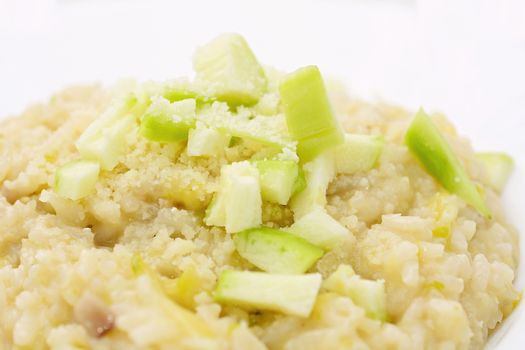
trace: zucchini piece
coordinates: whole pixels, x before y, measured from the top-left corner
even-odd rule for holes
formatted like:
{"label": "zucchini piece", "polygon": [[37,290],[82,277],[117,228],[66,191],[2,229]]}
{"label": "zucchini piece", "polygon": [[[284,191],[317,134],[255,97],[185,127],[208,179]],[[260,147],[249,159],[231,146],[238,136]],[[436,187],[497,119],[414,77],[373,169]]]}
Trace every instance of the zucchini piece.
{"label": "zucchini piece", "polygon": [[330,250],[334,248],[344,239],[350,234],[347,228],[342,225],[328,214],[324,208],[317,206],[311,211],[297,220],[289,227],[284,229],[284,230],[302,238],[326,250]]}
{"label": "zucchini piece", "polygon": [[304,170],[300,166],[298,170],[298,175],[294,184],[292,191],[292,196],[297,194],[303,191],[307,186],[306,178]]}
{"label": "zucchini piece", "polygon": [[225,194],[225,207],[226,219],[225,226],[226,232],[231,233],[238,232],[248,228],[260,225],[262,222],[262,201],[260,193],[260,189],[258,176],[250,174],[248,175],[233,173],[229,175],[231,184]]}
{"label": "zucchini piece", "polygon": [[203,156],[208,157],[221,155],[224,151],[224,149],[228,147],[231,137],[215,129],[206,127],[202,125],[198,124],[196,128],[189,131],[187,149],[187,154],[194,157],[199,156]]}
{"label": "zucchini piece", "polygon": [[488,185],[500,193],[503,190],[512,172],[514,166],[513,159],[508,155],[504,153],[494,152],[485,152],[476,154],[476,157],[483,166],[485,170],[485,178]]}
{"label": "zucchini piece", "polygon": [[232,105],[251,105],[256,103],[266,90],[267,80],[263,69],[243,37],[237,34],[223,34],[202,47],[197,49],[193,58],[193,67],[196,73],[195,84],[203,88],[209,95],[214,96],[219,100],[224,101]]}
{"label": "zucchini piece", "polygon": [[320,71],[316,66],[306,66],[284,77],[279,87],[280,93],[289,131],[294,139],[298,141],[297,152],[302,162],[308,162],[327,150],[343,143],[344,135],[337,119],[332,110]]}
{"label": "zucchini piece", "polygon": [[298,162],[282,160],[262,160],[254,162],[259,172],[260,176],[261,191],[262,197],[266,201],[283,205],[287,204],[293,192],[297,185],[296,184],[299,173],[299,167],[297,163]]}
{"label": "zucchini piece", "polygon": [[284,115],[280,114],[270,117],[255,115],[247,108],[238,108],[236,113],[232,113],[226,103],[222,102],[215,102],[210,105],[204,106],[199,112],[197,116],[200,122],[204,123],[208,127],[216,129],[233,137],[252,140],[267,146],[271,146],[280,150],[287,149],[295,151],[296,142],[291,139],[288,133]]}
{"label": "zucchini piece", "polygon": [[189,130],[195,126],[195,113],[196,103],[194,99],[187,99],[171,103],[166,99],[162,97],[156,97],[142,118],[140,128],[140,134],[149,140],[157,142],[170,143],[186,140],[188,137]]}
{"label": "zucchini piece", "polygon": [[196,305],[194,298],[202,289],[203,281],[199,274],[194,266],[192,266],[184,271],[176,280],[172,295],[173,298],[181,305],[189,309],[194,309]]}
{"label": "zucchini piece", "polygon": [[216,192],[213,197],[205,212],[204,221],[206,225],[211,226],[220,226],[224,227],[226,224],[226,215],[224,201],[224,196],[220,192]]}
{"label": "zucchini piece", "polygon": [[141,115],[150,103],[149,98],[145,93],[139,91],[136,93],[130,94],[123,98],[116,99],[108,109],[98,118],[90,124],[74,144],[84,159],[99,161],[101,169],[108,170],[112,170],[118,163],[120,158],[126,150],[126,137],[135,127],[138,116]]}
{"label": "zucchini piece", "polygon": [[188,99],[195,99],[198,106],[205,103],[210,103],[214,101],[214,99],[205,95],[203,91],[200,91],[200,89],[192,84],[185,78],[178,78],[180,79],[171,80],[164,83],[160,88],[160,92],[159,94],[170,102],[174,102],[183,100]]}
{"label": "zucchini piece", "polygon": [[308,317],[312,311],[322,280],[321,275],[317,273],[302,275],[274,274],[259,272],[238,271],[228,270],[221,273],[218,283],[213,294],[216,301],[220,303],[237,305],[243,307],[275,311],[290,315],[302,317]]}
{"label": "zucchini piece", "polygon": [[350,297],[355,304],[365,310],[367,317],[384,322],[387,322],[386,298],[385,285],[384,280],[377,280],[373,281],[364,279],[355,274],[352,268],[348,265],[342,265],[339,266],[335,272],[324,281],[323,288],[329,291],[337,293],[341,295]]}
{"label": "zucchini piece", "polygon": [[64,164],[56,170],[54,187],[57,194],[63,197],[73,200],[77,200],[87,196],[93,192],[99,175],[100,167],[97,162],[85,160],[77,160]]}
{"label": "zucchini piece", "polygon": [[239,255],[264,271],[272,273],[278,273],[301,274],[308,270],[323,254],[323,250],[303,239],[294,235],[278,230],[265,227],[247,229],[232,236]]}
{"label": "zucchini piece", "polygon": [[294,212],[294,216],[296,220],[310,212],[318,206],[324,207],[326,203],[326,192],[329,184],[335,175],[335,165],[333,153],[329,152],[326,152],[311,162],[304,164],[303,169],[305,173],[306,183],[306,188],[291,198],[290,205],[291,208]]}
{"label": "zucchini piece", "polygon": [[262,222],[262,201],[260,192],[259,177],[257,169],[247,161],[226,165],[221,168],[220,189],[215,195],[206,211],[205,220],[206,225],[211,226],[224,226],[228,233],[238,232],[253,227],[259,226]]}
{"label": "zucchini piece", "polygon": [[419,160],[430,174],[447,190],[452,193],[457,195],[481,214],[487,218],[491,218],[491,213],[478,189],[469,177],[459,160],[446,140],[425,112],[421,108],[415,116],[405,135],[405,142],[410,150]]}
{"label": "zucchini piece", "polygon": [[377,163],[382,152],[384,142],[383,137],[366,135],[346,134],[344,143],[340,145],[334,150],[335,158],[335,165],[337,173],[352,174],[372,169]]}

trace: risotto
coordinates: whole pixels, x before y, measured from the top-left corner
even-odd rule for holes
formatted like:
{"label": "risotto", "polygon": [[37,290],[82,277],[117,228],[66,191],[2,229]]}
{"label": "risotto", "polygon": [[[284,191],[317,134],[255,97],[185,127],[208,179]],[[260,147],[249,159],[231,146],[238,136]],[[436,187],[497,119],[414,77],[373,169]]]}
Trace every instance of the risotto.
{"label": "risotto", "polygon": [[368,103],[346,94],[340,84],[323,80],[315,65],[288,74],[260,65],[242,37],[226,33],[197,50],[193,58],[195,79],[140,83],[124,82],[111,87],[91,86],[71,87],[53,96],[47,103],[31,106],[19,116],[0,121],[0,349],[481,349],[494,329],[512,312],[522,296],[513,284],[519,256],[517,233],[508,225],[498,197],[513,164],[503,153],[475,153],[467,140],[457,134],[452,124],[441,114],[414,113],[383,103]]}

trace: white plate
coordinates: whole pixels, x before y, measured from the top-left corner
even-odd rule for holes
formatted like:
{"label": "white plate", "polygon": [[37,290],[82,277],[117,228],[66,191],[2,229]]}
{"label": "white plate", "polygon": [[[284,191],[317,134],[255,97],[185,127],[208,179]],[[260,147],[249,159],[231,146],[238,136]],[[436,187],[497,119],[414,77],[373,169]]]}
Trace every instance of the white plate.
{"label": "white plate", "polygon": [[[521,212],[525,205],[525,139],[523,135],[525,128],[525,25],[522,18],[525,13],[525,3],[518,0],[488,1],[462,0],[346,1],[342,0],[244,1],[240,0],[171,2],[165,1],[116,1],[48,0],[28,1],[0,0],[0,116],[19,112],[30,102],[47,98],[52,92],[72,83],[96,81],[112,82],[119,78],[162,79],[191,74],[190,56],[196,44],[203,43],[221,32],[236,31],[246,36],[260,60],[286,70],[309,64],[319,64],[325,75],[340,76],[356,94],[371,97],[382,97],[412,109],[422,105],[427,109],[444,111],[453,121],[462,135],[468,135],[477,150],[504,150],[514,156],[517,166],[503,199],[512,223],[525,233],[525,221]],[[518,349],[525,338],[517,325],[525,323],[521,306],[490,341],[494,347],[507,332],[497,349]],[[524,269],[520,268],[518,282],[521,288],[525,280]],[[525,240],[520,240],[523,252]]]}

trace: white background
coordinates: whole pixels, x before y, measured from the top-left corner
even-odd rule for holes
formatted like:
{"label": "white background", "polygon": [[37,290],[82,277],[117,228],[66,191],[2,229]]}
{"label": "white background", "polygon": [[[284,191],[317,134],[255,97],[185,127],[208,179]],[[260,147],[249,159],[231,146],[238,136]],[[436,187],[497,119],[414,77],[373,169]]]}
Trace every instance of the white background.
{"label": "white background", "polygon": [[[20,112],[30,102],[47,99],[53,92],[71,83],[100,81],[111,82],[123,77],[161,80],[191,73],[191,54],[194,48],[222,32],[237,31],[247,38],[260,61],[289,71],[305,64],[318,64],[326,75],[341,77],[354,94],[400,103],[413,110],[422,105],[429,110],[442,110],[452,119],[461,133],[470,137],[477,150],[504,150],[515,158],[517,167],[504,198],[513,223],[525,232],[525,102],[525,0],[416,0],[395,1],[363,0],[358,1],[330,0],[244,0],[174,1],[148,0],[68,0],[0,0],[0,117]],[[498,349],[521,349],[525,339],[517,327],[511,327],[510,332]],[[525,314],[514,316],[521,324],[525,325]]]}

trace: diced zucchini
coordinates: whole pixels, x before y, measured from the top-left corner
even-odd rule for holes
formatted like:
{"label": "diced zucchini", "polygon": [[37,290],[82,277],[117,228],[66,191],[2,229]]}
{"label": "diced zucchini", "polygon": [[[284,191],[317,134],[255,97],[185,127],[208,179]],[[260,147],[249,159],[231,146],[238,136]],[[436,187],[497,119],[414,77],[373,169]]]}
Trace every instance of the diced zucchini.
{"label": "diced zucchini", "polygon": [[189,309],[193,309],[196,306],[194,298],[199,293],[202,288],[202,280],[197,271],[195,267],[191,266],[191,267],[184,271],[181,276],[176,279],[175,286],[173,290],[172,295],[176,302]]}
{"label": "diced zucchini", "polygon": [[334,157],[331,152],[326,152],[311,162],[304,165],[303,169],[305,173],[306,183],[306,188],[291,199],[290,204],[291,207],[294,212],[294,217],[297,219],[313,210],[315,207],[319,206],[323,207],[326,203],[326,192],[329,184],[335,175],[335,168]]}
{"label": "diced zucchini", "polygon": [[267,272],[274,273],[280,273],[301,274],[308,270],[323,254],[323,250],[303,239],[294,235],[278,230],[264,227],[249,229],[235,234],[233,238],[238,254],[259,268]]}
{"label": "diced zucchini", "polygon": [[187,149],[188,156],[217,156],[223,153],[225,148],[227,148],[231,137],[215,129],[206,127],[203,125],[198,124],[196,128],[189,131]]}
{"label": "diced zucchini", "polygon": [[74,200],[77,200],[87,196],[93,192],[99,175],[100,167],[97,162],[84,160],[79,160],[67,163],[57,169],[55,175],[55,192],[60,196]]}
{"label": "diced zucchini", "polygon": [[253,227],[259,226],[262,222],[262,201],[260,193],[259,176],[257,169],[246,161],[223,166],[221,170],[220,189],[215,195],[212,201],[206,210],[205,223],[210,226],[225,226],[227,233],[238,232]]}
{"label": "diced zucchini", "polygon": [[474,208],[481,214],[486,217],[491,217],[490,211],[483,198],[463,167],[459,160],[446,140],[425,112],[420,109],[409,127],[405,136],[405,142],[411,151],[420,161],[431,175],[447,190],[452,193],[457,195]]}
{"label": "diced zucchini", "polygon": [[207,105],[200,110],[198,114],[198,119],[207,126],[218,130],[233,137],[252,140],[262,144],[280,149],[286,148],[294,150],[296,144],[289,136],[284,115],[280,114],[270,117],[261,116],[252,114],[249,109],[243,108],[238,108],[236,112],[232,113],[226,103],[222,102],[215,102],[210,105]]}
{"label": "diced zucchini", "polygon": [[279,89],[289,131],[294,139],[298,141],[297,152],[302,162],[310,161],[320,154],[327,150],[343,143],[344,136],[338,121],[332,110],[321,74],[316,66],[306,66],[286,76],[281,83]]}
{"label": "diced zucchini", "polygon": [[340,265],[336,271],[332,275],[327,278],[323,284],[323,288],[341,295],[350,297],[356,305],[364,309],[368,317],[374,319],[384,322],[387,320],[386,299],[385,285],[383,280],[377,280],[375,281],[363,279],[356,275],[348,265]]}
{"label": "diced zucchini", "polygon": [[152,100],[152,104],[145,113],[141,121],[140,132],[142,136],[152,141],[169,143],[181,141],[187,139],[189,130],[195,125],[195,113],[196,103],[194,99],[187,99],[171,103],[166,99],[162,97],[157,97]]}
{"label": "diced zucchini", "polygon": [[297,220],[288,228],[284,229],[284,230],[302,238],[326,250],[330,250],[334,248],[344,239],[350,234],[347,228],[342,225],[328,214],[324,208],[317,206],[311,211]]}
{"label": "diced zucchini", "polygon": [[228,233],[238,232],[248,228],[260,225],[262,222],[262,201],[260,191],[259,180],[257,175],[243,175],[234,173],[229,175],[231,184],[225,194],[225,203],[226,221],[225,228]]}
{"label": "diced zucchini", "polygon": [[304,170],[300,167],[299,167],[298,171],[298,175],[294,184],[292,191],[292,196],[297,194],[303,191],[307,186],[306,178]]}
{"label": "diced zucchini", "polygon": [[223,34],[202,47],[198,48],[195,53],[193,59],[193,66],[196,73],[196,85],[200,86],[207,90],[207,94],[233,105],[250,105],[256,103],[266,90],[267,83],[263,68],[261,67],[252,51],[243,37],[237,34]]}
{"label": "diced zucchini", "polygon": [[211,226],[220,226],[224,227],[226,224],[226,213],[224,201],[224,195],[220,192],[216,192],[213,197],[205,212],[205,216],[204,221],[206,225]]}
{"label": "diced zucchini", "polygon": [[110,127],[106,128],[100,136],[83,144],[77,144],[77,147],[81,155],[88,160],[98,161],[102,169],[107,170],[112,170],[119,162],[120,157],[124,154],[126,147],[126,136],[132,131],[135,124],[135,117],[131,116],[127,116],[117,121]]}
{"label": "diced zucchini", "polygon": [[255,163],[260,175],[261,193],[264,200],[274,203],[285,205],[287,204],[294,190],[299,172],[299,167],[297,162],[292,161],[270,160],[263,160],[255,162]]}
{"label": "diced zucchini", "polygon": [[337,173],[353,174],[358,172],[367,171],[373,168],[377,163],[382,151],[384,142],[382,138],[377,136],[346,134],[344,143],[335,148],[334,152],[335,156],[335,164]]}
{"label": "diced zucchini", "polygon": [[122,98],[116,98],[109,108],[98,118],[90,124],[77,140],[75,144],[83,158],[99,162],[101,169],[108,170],[112,170],[118,163],[120,158],[126,150],[126,137],[136,126],[136,121],[150,103],[150,98],[143,88]]}
{"label": "diced zucchini", "polygon": [[508,155],[504,153],[492,152],[485,152],[476,154],[478,161],[483,164],[485,171],[485,177],[487,184],[499,192],[502,191],[513,169],[513,159]]}
{"label": "diced zucchini", "polygon": [[174,102],[183,100],[188,99],[195,99],[197,105],[205,103],[213,102],[214,99],[205,95],[203,91],[196,86],[190,83],[187,79],[182,78],[165,82],[161,87],[161,91],[160,95],[169,101]]}
{"label": "diced zucchini", "polygon": [[259,272],[237,271],[229,270],[224,272],[220,275],[218,283],[214,292],[214,297],[216,301],[226,304],[231,304],[243,307],[275,311],[291,315],[302,317],[308,317],[311,312],[317,296],[322,280],[321,275],[317,273],[313,274],[300,275],[274,274]]}

